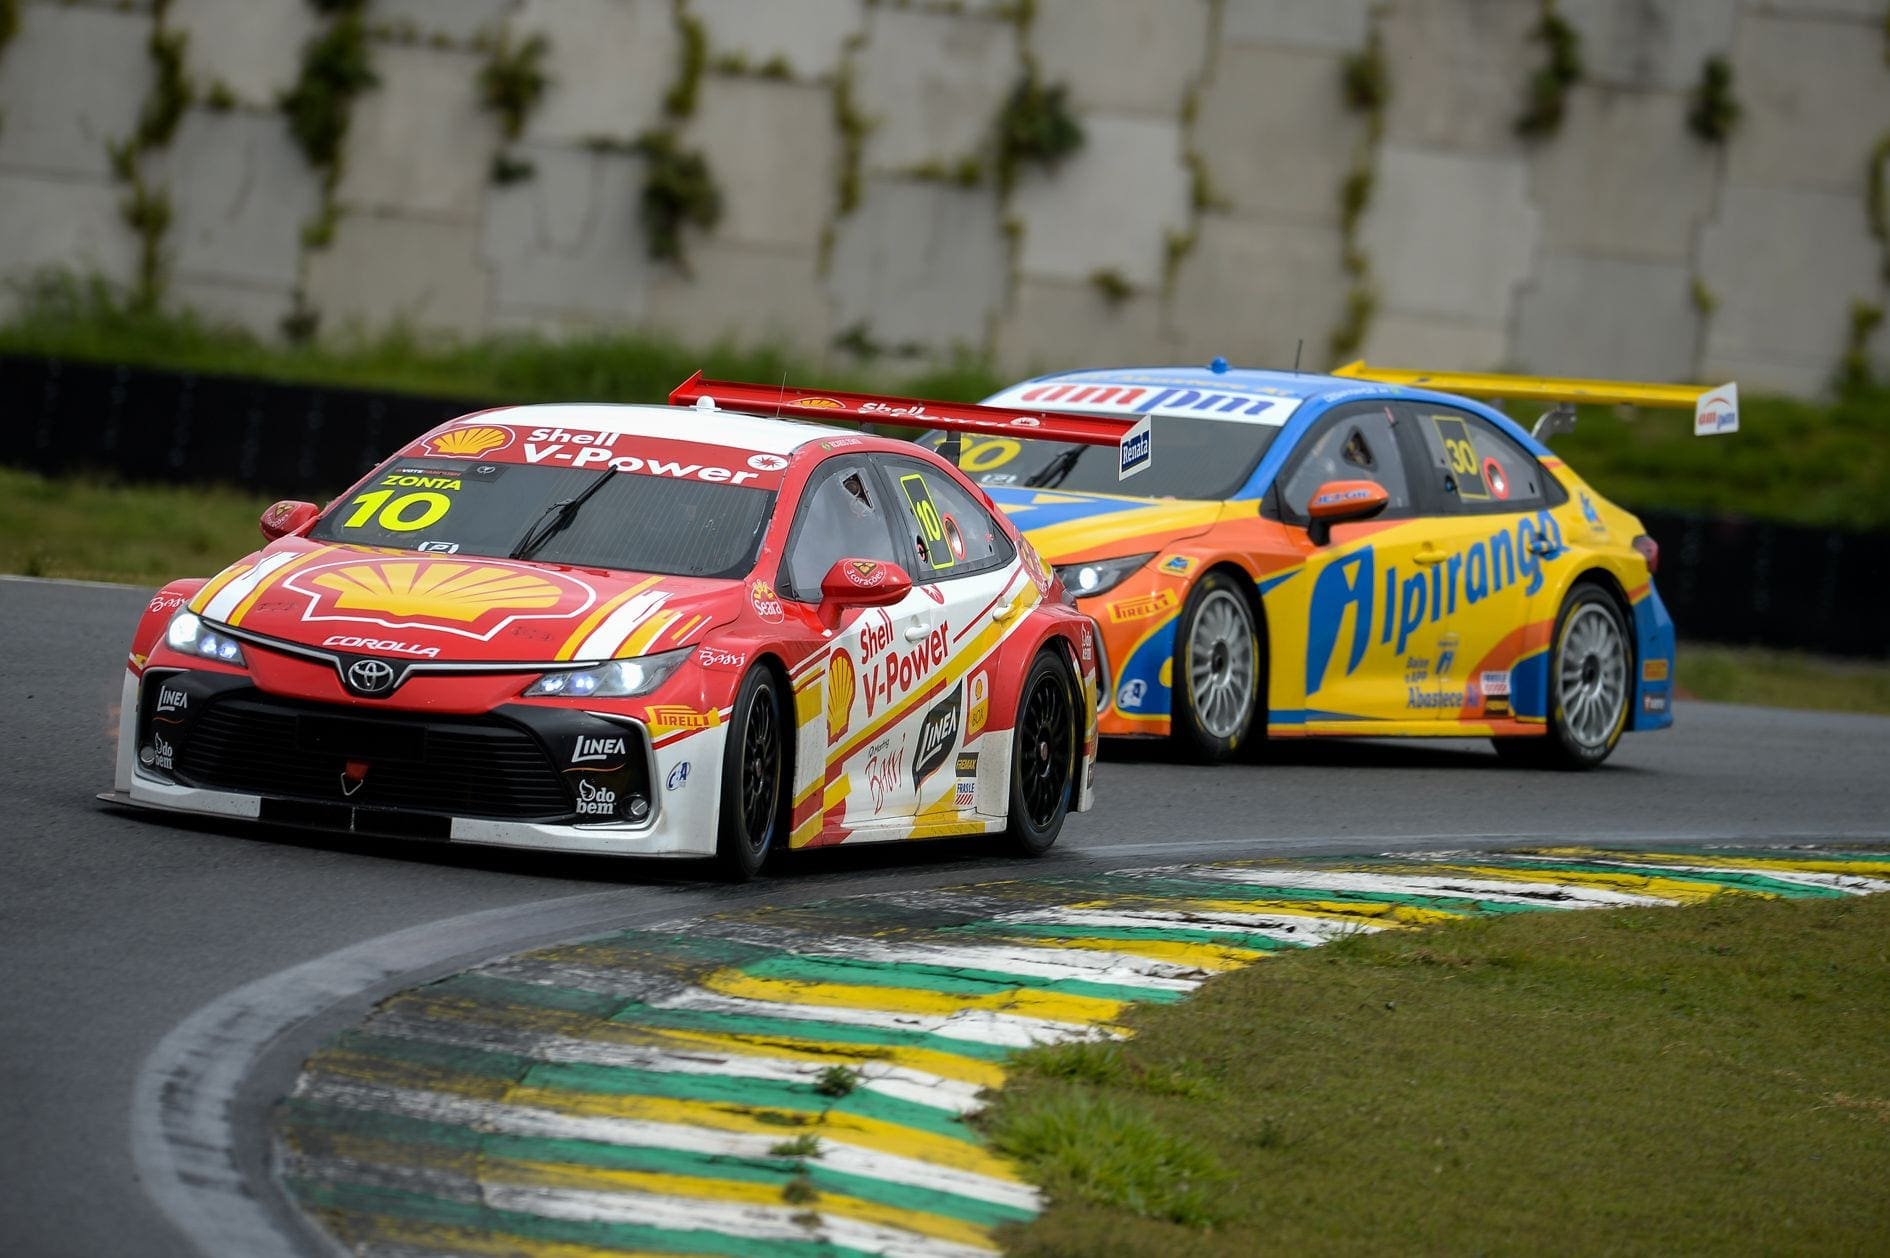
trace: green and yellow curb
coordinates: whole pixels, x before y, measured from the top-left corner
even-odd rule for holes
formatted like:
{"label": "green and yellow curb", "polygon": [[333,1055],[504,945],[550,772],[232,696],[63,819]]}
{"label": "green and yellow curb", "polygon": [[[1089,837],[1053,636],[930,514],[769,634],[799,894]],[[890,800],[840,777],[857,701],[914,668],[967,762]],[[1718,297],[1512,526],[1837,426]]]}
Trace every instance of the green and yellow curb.
{"label": "green and yellow curb", "polygon": [[839,899],[793,909],[750,909],[521,953],[395,995],[310,1058],[273,1122],[279,1166],[294,1201],[336,1239],[356,1252],[485,1254],[974,1255],[996,1251],[995,1229],[1039,1212],[1040,1196],[971,1124],[983,1090],[1002,1085],[1006,1057],[1027,1045],[1120,1037],[1127,1008],[1179,1000],[1214,974],[1357,932],[1405,929],[1476,915],[1696,903],[1716,896],[1837,897],[1890,891],[1890,854],[1828,849],[1567,849],[1193,865]]}

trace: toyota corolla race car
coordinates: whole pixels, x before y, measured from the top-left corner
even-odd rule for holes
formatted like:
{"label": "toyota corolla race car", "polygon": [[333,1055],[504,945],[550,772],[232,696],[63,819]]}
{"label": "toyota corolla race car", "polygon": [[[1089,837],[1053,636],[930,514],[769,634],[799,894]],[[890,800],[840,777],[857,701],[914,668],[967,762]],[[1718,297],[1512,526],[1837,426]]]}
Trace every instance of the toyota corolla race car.
{"label": "toyota corolla race car", "polygon": [[207,580],[173,581],[154,596],[135,632],[124,689],[113,801],[333,830],[597,853],[710,856],[741,879],[775,849],[1003,831],[1025,853],[1048,849],[1069,810],[1089,807],[1097,685],[1095,632],[1007,518],[943,459],[914,445],[817,424],[659,407],[575,405],[495,409],[445,424],[413,442],[332,503],[278,502],[260,520],[268,545]]}
{"label": "toyota corolla race car", "polygon": [[[1671,725],[1674,629],[1652,582],[1659,552],[1638,521],[1593,490],[1531,433],[1466,395],[1694,408],[1700,434],[1737,430],[1736,389],[1382,371],[1355,364],[1334,376],[1231,369],[1220,359],[1207,366],[1078,371],[1028,380],[973,406],[914,399],[790,391],[790,404],[931,430],[921,443],[942,449],[1017,523],[1101,630],[1105,682],[1102,734],[1172,736],[1197,758],[1219,761],[1259,736],[1490,736],[1506,759],[1582,769],[1604,761],[1623,732]],[[781,391],[692,380],[673,399],[710,394],[759,407]],[[1573,424],[1573,408],[1559,404],[1536,424],[1543,437]]]}

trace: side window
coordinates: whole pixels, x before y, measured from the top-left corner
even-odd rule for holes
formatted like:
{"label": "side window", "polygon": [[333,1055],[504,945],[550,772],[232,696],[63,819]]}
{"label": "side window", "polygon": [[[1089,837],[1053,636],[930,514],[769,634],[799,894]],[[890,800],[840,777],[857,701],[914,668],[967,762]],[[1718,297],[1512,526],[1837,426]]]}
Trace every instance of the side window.
{"label": "side window", "polygon": [[1382,486],[1390,499],[1384,515],[1408,514],[1412,502],[1410,488],[1396,433],[1394,412],[1382,404],[1374,403],[1362,407],[1348,408],[1326,418],[1300,443],[1292,465],[1279,484],[1283,511],[1289,519],[1304,521],[1308,503],[1320,486],[1334,480],[1369,480]]}
{"label": "side window", "polygon": [[1466,513],[1528,510],[1543,505],[1548,497],[1545,474],[1535,458],[1519,444],[1481,416],[1442,405],[1415,403],[1408,405],[1421,436],[1429,463],[1426,473],[1448,510]]}
{"label": "side window", "polygon": [[818,601],[821,581],[835,562],[846,557],[901,562],[893,531],[896,518],[882,499],[879,483],[863,460],[842,458],[818,470],[802,500],[781,571],[784,597],[806,602]]}
{"label": "side window", "polygon": [[912,576],[915,582],[924,583],[988,570],[1008,564],[1015,554],[1008,538],[985,505],[945,472],[921,461],[900,458],[884,458],[881,467],[896,490],[895,516],[912,542],[918,562]]}

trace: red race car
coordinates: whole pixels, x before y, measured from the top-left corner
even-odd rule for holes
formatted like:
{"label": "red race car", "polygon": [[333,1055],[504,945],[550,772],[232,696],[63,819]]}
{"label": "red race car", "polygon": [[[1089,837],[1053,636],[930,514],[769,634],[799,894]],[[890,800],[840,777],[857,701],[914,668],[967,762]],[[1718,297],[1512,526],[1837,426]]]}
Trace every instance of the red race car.
{"label": "red race car", "polygon": [[328,506],[278,502],[260,520],[267,545],[210,578],[173,581],[154,596],[135,632],[124,689],[113,802],[347,832],[598,853],[714,857],[729,876],[748,878],[778,849],[1000,831],[1031,855],[1054,843],[1067,811],[1088,808],[1096,738],[1097,638],[1015,526],[945,459],[911,444],[814,423],[730,414],[705,403],[693,408],[593,405],[528,406],[487,411],[447,423],[411,443]]}

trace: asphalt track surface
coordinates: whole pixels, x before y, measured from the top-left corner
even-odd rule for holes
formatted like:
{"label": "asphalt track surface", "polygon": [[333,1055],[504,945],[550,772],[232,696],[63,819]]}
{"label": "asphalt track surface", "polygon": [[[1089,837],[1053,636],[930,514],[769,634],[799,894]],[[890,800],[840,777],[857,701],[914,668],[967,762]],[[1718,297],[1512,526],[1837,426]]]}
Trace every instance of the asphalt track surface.
{"label": "asphalt track surface", "polygon": [[[1482,742],[1289,744],[1269,748],[1262,762],[1207,769],[1169,762],[1151,746],[1110,747],[1099,770],[1097,810],[1071,820],[1049,857],[1024,865],[970,842],[822,854],[747,888],[706,885],[690,867],[325,838],[118,813],[92,799],[110,784],[113,720],[128,636],[147,590],[0,579],[0,695],[4,695],[0,909],[0,1251],[13,1256],[200,1253],[172,1218],[183,1214],[218,1253],[240,1252],[229,1228],[258,1219],[277,1229],[279,1252],[319,1252],[263,1185],[264,1116],[308,1052],[390,990],[534,943],[675,918],[740,903],[793,903],[843,894],[1202,859],[1482,847],[1577,838],[1627,844],[1717,841],[1890,841],[1890,720],[1680,703],[1673,732],[1629,737],[1603,771],[1578,776],[1509,769]],[[192,1103],[160,1069],[194,1046],[197,1077],[225,1076]]]}

